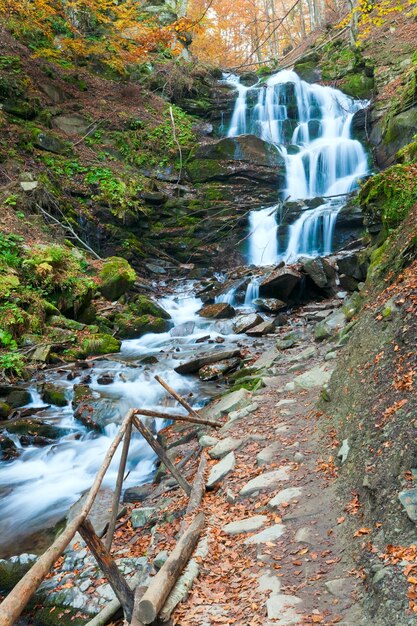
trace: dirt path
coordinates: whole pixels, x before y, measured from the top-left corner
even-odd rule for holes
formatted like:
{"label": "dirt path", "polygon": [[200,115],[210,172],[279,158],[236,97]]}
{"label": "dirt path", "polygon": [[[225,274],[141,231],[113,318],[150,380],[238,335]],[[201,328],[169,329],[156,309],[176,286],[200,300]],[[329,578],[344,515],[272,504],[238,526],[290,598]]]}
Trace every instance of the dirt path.
{"label": "dirt path", "polygon": [[[235,457],[235,467],[206,494],[202,507],[208,515],[208,555],[200,563],[200,574],[186,602],[179,605],[174,615],[173,624],[207,626],[222,624],[262,625],[337,624],[356,626],[362,623],[359,609],[355,602],[355,579],[340,537],[344,519],[343,504],[338,501],[333,484],[334,466],[328,457],[336,457],[340,446],[337,441],[319,442],[316,402],[324,382],[333,368],[334,360],[324,354],[329,352],[329,345],[317,346],[312,337],[311,328],[303,326],[294,346],[284,351],[272,350],[262,357],[266,366],[264,380],[267,386],[248,400],[250,413],[227,423],[217,436],[223,443],[207,449],[208,455],[228,453],[220,463],[226,464]],[[208,473],[220,462],[210,459]],[[304,372],[303,380],[296,378]],[[237,416],[231,412],[229,418]]]}

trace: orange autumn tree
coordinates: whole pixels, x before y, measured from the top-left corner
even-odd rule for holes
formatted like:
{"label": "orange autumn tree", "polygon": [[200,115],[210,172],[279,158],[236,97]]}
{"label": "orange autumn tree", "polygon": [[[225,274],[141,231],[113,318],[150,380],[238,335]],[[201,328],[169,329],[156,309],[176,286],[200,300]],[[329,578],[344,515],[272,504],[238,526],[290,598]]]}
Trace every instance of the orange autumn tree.
{"label": "orange autumn tree", "polygon": [[183,19],[163,26],[159,23],[158,18],[144,11],[142,4],[134,0],[33,0],[0,0],[0,21],[17,37],[33,49],[36,56],[59,62],[70,61],[78,63],[86,59],[99,58],[115,69],[122,70],[125,64],[142,60],[148,53],[156,50],[160,47],[168,47],[173,54],[181,52],[181,38],[178,33],[188,29],[188,21]]}

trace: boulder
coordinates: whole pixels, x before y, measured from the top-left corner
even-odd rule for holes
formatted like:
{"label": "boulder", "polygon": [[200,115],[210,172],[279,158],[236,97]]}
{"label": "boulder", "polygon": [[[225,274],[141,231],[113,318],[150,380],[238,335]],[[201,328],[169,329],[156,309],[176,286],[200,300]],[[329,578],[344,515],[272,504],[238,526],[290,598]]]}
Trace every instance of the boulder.
{"label": "boulder", "polygon": [[215,380],[219,378],[227,373],[232,371],[238,367],[240,363],[240,359],[227,359],[219,363],[203,366],[199,371],[199,378],[204,381]]}
{"label": "boulder", "polygon": [[306,390],[322,386],[330,380],[332,372],[331,370],[327,370],[324,366],[317,366],[296,377],[293,382],[296,389],[306,389]]}
{"label": "boulder", "polygon": [[196,159],[205,159],[225,161],[229,160],[234,161],[248,162],[253,164],[270,167],[274,167],[285,162],[274,145],[269,143],[254,135],[241,135],[236,137],[225,137],[215,142],[206,144],[199,147],[195,155]]}
{"label": "boulder", "polygon": [[105,426],[112,423],[121,421],[122,416],[116,400],[109,398],[101,398],[90,389],[87,385],[80,384],[74,386],[74,397],[72,403],[74,410],[74,418],[85,426],[89,430],[102,432]]}
{"label": "boulder", "polygon": [[347,320],[345,313],[341,310],[337,310],[326,318],[325,320],[317,324],[314,329],[314,337],[316,341],[320,341],[328,338],[332,336],[337,334],[346,324]]}
{"label": "boulder", "polygon": [[180,374],[189,374],[194,373],[201,369],[202,367],[225,360],[231,359],[235,357],[240,357],[240,349],[235,349],[231,350],[215,350],[211,352],[200,355],[200,356],[182,364],[176,367],[175,371]]}
{"label": "boulder", "polygon": [[283,301],[275,298],[258,298],[253,301],[253,304],[262,311],[270,313],[278,313],[283,310],[289,306]]}
{"label": "boulder", "polygon": [[46,383],[42,386],[41,395],[42,399],[45,403],[61,407],[65,406],[69,403],[65,395],[65,389],[62,387],[58,387],[51,383]]}
{"label": "boulder", "polygon": [[250,392],[242,388],[227,394],[207,409],[207,415],[211,415],[213,419],[217,419],[232,412],[237,411],[242,408],[250,402],[251,395]]}
{"label": "boulder", "polygon": [[82,115],[78,113],[69,114],[57,116],[53,119],[52,124],[54,127],[68,134],[73,135],[84,135],[87,131],[91,124],[87,118]]}
{"label": "boulder", "polygon": [[328,279],[323,264],[323,260],[319,257],[318,257],[304,261],[302,267],[302,271],[308,275],[316,286],[320,289],[325,289],[328,284]]}
{"label": "boulder", "polygon": [[117,300],[121,296],[127,291],[132,288],[136,280],[136,273],[127,260],[119,257],[110,257],[105,260],[99,275],[101,282],[100,291],[105,298],[111,301]]}
{"label": "boulder", "polygon": [[253,532],[258,530],[264,526],[268,521],[268,517],[264,515],[254,515],[254,516],[247,518],[231,522],[222,527],[222,531],[228,535],[234,535]]}
{"label": "boulder", "polygon": [[367,260],[364,260],[360,254],[361,253],[354,252],[352,253],[338,258],[337,262],[340,274],[344,274],[349,277],[355,278],[358,282],[365,280],[368,266]]}
{"label": "boulder", "polygon": [[117,336],[121,339],[127,339],[138,338],[148,333],[162,333],[166,332],[170,329],[171,323],[169,320],[156,317],[148,314],[140,316],[136,316],[128,311],[117,314],[114,318],[114,325],[117,330]]}
{"label": "boulder", "polygon": [[[16,446],[14,442],[8,437],[0,432],[0,461],[7,461],[15,459],[19,456],[19,451]],[[1,589],[1,583],[0,586]]]}
{"label": "boulder", "polygon": [[45,423],[38,419],[31,418],[29,419],[22,419],[11,423],[7,425],[7,429],[8,433],[20,436],[38,436],[56,440],[69,433],[67,429],[60,428],[51,424]]}
{"label": "boulder", "polygon": [[275,329],[275,325],[273,321],[267,320],[245,332],[247,335],[256,337],[265,335],[269,333],[273,333]]}
{"label": "boulder", "polygon": [[217,442],[215,446],[210,449],[209,454],[210,457],[216,459],[221,459],[232,451],[236,450],[242,446],[245,440],[231,437],[226,438]]}
{"label": "boulder", "polygon": [[157,509],[154,507],[141,507],[132,511],[131,516],[131,524],[133,529],[141,528],[145,526],[149,522],[153,519],[157,519],[156,515]]}
{"label": "boulder", "polygon": [[302,274],[294,268],[285,266],[275,269],[264,278],[260,284],[260,295],[270,297],[277,298],[287,302],[292,297],[297,287],[301,284],[302,278]]}
{"label": "boulder", "polygon": [[234,308],[230,304],[226,303],[219,303],[215,304],[208,305],[199,310],[198,314],[202,317],[213,319],[225,319],[234,317],[236,312]]}
{"label": "boulder", "polygon": [[[29,391],[25,389],[17,387],[6,387],[5,402],[13,409],[18,408],[24,406],[32,401],[32,397]],[[0,388],[0,395],[3,396],[3,394]]]}
{"label": "boulder", "polygon": [[109,334],[103,333],[97,333],[84,338],[81,343],[79,356],[82,358],[91,355],[103,355],[111,353],[116,353],[120,351],[121,341]]}
{"label": "boulder", "polygon": [[131,299],[129,303],[129,307],[135,314],[140,316],[148,314],[153,316],[157,318],[161,318],[166,320],[170,320],[171,318],[170,314],[162,307],[157,303],[150,298],[141,294],[135,296]]}
{"label": "boulder", "polygon": [[36,136],[34,140],[34,145],[39,148],[46,151],[58,154],[64,154],[67,150],[67,144],[63,141],[50,133],[40,132]]}
{"label": "boulder", "polygon": [[124,493],[123,498],[123,502],[130,503],[142,502],[148,498],[151,494],[153,489],[151,484],[143,484],[145,485],[136,486],[128,488]]}
{"label": "boulder", "polygon": [[260,324],[265,320],[258,314],[255,313],[247,315],[239,316],[236,320],[233,325],[233,329],[235,333],[240,334],[245,333],[252,328]]}
{"label": "boulder", "polygon": [[224,480],[227,475],[234,470],[235,466],[235,456],[233,451],[226,456],[218,463],[212,467],[206,485],[207,489],[212,489],[215,485]]}

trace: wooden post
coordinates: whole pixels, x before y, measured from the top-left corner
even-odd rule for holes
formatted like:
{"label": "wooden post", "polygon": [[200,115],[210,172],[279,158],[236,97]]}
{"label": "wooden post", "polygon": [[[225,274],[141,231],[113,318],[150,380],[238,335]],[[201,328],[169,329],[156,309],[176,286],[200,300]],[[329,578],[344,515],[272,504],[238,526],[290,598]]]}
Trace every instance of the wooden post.
{"label": "wooden post", "polygon": [[135,603],[133,614],[135,619],[145,624],[151,624],[157,617],[176,582],[181,572],[191,556],[198,541],[205,524],[205,517],[204,513],[199,513],[181,537],[166,561],[154,578],[151,579],[149,586],[139,603]]}
{"label": "wooden post", "polygon": [[187,481],[186,481],[172,462],[165,451],[159,443],[153,436],[151,432],[147,429],[137,417],[133,415],[132,422],[142,435],[177,481],[188,497],[191,493],[191,487]]}
{"label": "wooden post", "polygon": [[216,421],[203,418],[200,416],[196,417],[193,415],[183,415],[166,413],[158,411],[146,409],[135,409],[135,413],[140,415],[165,419],[168,419],[176,421],[181,421],[208,426],[215,428],[221,428],[224,424],[220,423]]}
{"label": "wooden post", "polygon": [[16,585],[0,605],[0,626],[13,626],[29,600],[56,561],[73,538],[79,527],[86,518],[93,504],[99,490],[105,474],[128,425],[134,415],[134,411],[130,410],[126,415],[115,438],[110,446],[100,469],[97,474],[81,512],[69,523],[53,543]]}
{"label": "wooden post", "polygon": [[114,494],[112,506],[111,517],[109,523],[105,541],[105,546],[108,551],[110,551],[116,523],[119,507],[120,498],[123,482],[131,438],[132,426],[132,421],[130,420],[126,428],[124,436],[123,446]]}
{"label": "wooden post", "polygon": [[157,375],[155,375],[154,379],[161,384],[182,406],[188,410],[190,414],[198,418],[199,414],[174,390],[160,377]]}
{"label": "wooden post", "polygon": [[82,537],[91,551],[104,575],[110,584],[120,602],[123,608],[126,620],[130,621],[132,616],[134,601],[134,593],[129,586],[119,570],[114,560],[96,534],[90,521],[87,519],[79,526],[79,532]]}

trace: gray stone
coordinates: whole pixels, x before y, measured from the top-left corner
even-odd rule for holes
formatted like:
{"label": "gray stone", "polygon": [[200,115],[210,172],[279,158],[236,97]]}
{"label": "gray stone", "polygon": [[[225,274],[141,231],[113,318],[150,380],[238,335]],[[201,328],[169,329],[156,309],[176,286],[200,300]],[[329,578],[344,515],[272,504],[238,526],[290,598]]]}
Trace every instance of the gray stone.
{"label": "gray stone", "polygon": [[156,570],[159,570],[166,561],[168,557],[168,552],[165,550],[159,553],[156,556],[153,561],[153,564]]}
{"label": "gray stone", "polygon": [[207,483],[207,488],[209,489],[213,487],[218,483],[222,481],[228,474],[234,470],[235,466],[235,457],[234,452],[230,452],[228,455],[223,458],[220,462],[213,466],[210,472]]}
{"label": "gray stone", "polygon": [[317,350],[315,346],[310,346],[299,352],[296,354],[287,355],[285,358],[285,362],[288,363],[302,361],[307,360],[313,358],[317,355]]}
{"label": "gray stone", "polygon": [[256,457],[257,461],[257,465],[267,465],[273,462],[281,448],[281,444],[279,442],[275,442],[270,445],[259,452]]}
{"label": "gray stone", "polygon": [[95,589],[96,593],[97,593],[107,601],[110,602],[115,599],[116,599],[116,596],[110,584],[106,583],[99,586]]}
{"label": "gray stone", "polygon": [[233,324],[233,329],[235,333],[240,334],[245,333],[252,328],[260,324],[265,320],[259,315],[255,313],[249,315],[239,316]]}
{"label": "gray stone", "polygon": [[273,541],[281,537],[285,532],[285,526],[282,524],[275,524],[246,539],[244,542],[245,545],[257,545]]}
{"label": "gray stone", "polygon": [[267,506],[271,509],[274,509],[280,506],[281,504],[290,502],[292,500],[301,496],[302,492],[301,488],[295,487],[291,487],[293,488],[288,488],[281,491],[272,499],[269,502]]}
{"label": "gray stone", "polygon": [[327,361],[333,360],[337,358],[337,352],[333,351],[331,351],[326,354],[324,358],[326,362]]}
{"label": "gray stone", "polygon": [[337,454],[337,456],[341,461],[343,463],[347,460],[350,449],[349,442],[348,444],[348,439],[344,439],[340,448]]}
{"label": "gray stone", "polygon": [[241,447],[244,442],[244,439],[238,439],[229,437],[218,442],[209,452],[209,457],[216,459],[221,459],[229,453]]}
{"label": "gray stone", "polygon": [[261,474],[247,483],[240,491],[240,495],[243,497],[249,496],[258,491],[272,490],[277,487],[280,483],[289,479],[289,474],[290,466],[284,466],[279,469],[274,471]]}
{"label": "gray stone", "polygon": [[276,402],[275,407],[279,408],[279,407],[287,405],[293,404],[297,401],[294,399],[281,399],[277,404]]}
{"label": "gray stone", "polygon": [[389,573],[389,569],[387,568],[382,568],[376,572],[372,579],[373,584],[375,585],[382,581],[385,576]]}
{"label": "gray stone", "polygon": [[307,527],[303,527],[297,531],[295,537],[295,541],[301,543],[313,544],[316,543],[316,540],[311,529]]}
{"label": "gray stone", "polygon": [[[88,517],[94,528],[96,533],[99,537],[103,536],[109,522],[112,508],[113,498],[113,491],[107,488],[102,488],[99,491]],[[67,517],[68,522],[72,521],[79,513],[84,505],[88,495],[88,491],[77,501],[70,507]],[[118,509],[121,510],[121,505]]]}
{"label": "gray stone", "polygon": [[237,535],[237,534],[253,532],[263,527],[268,521],[268,517],[264,515],[255,515],[255,516],[232,522],[223,527],[222,530],[225,533],[229,535]]}
{"label": "gray stone", "polygon": [[304,455],[302,453],[298,452],[297,451],[294,455],[294,460],[296,463],[300,463],[303,462],[304,458]]}
{"label": "gray stone", "polygon": [[242,388],[236,391],[230,393],[226,395],[222,398],[215,404],[210,407],[210,414],[214,417],[212,418],[217,418],[242,408],[247,404],[251,396],[250,392]]}
{"label": "gray stone", "polygon": [[67,149],[67,144],[57,137],[49,133],[40,132],[34,140],[34,144],[38,147],[46,151],[58,154],[63,154]]}
{"label": "gray stone", "polygon": [[294,626],[300,624],[302,616],[294,608],[302,603],[302,601],[299,597],[280,594],[272,594],[266,603],[268,616],[269,619],[275,619],[279,620],[279,626]]}
{"label": "gray stone", "polygon": [[219,443],[218,439],[209,435],[203,435],[199,440],[199,445],[204,448],[214,446]]}
{"label": "gray stone", "polygon": [[23,181],[21,182],[20,183],[20,187],[24,190],[22,191],[28,192],[33,190],[38,187],[38,182],[36,181]]}
{"label": "gray stone", "polygon": [[73,134],[78,135],[85,134],[90,125],[90,123],[85,117],[78,113],[71,114],[63,115],[58,116],[53,119],[53,126],[64,132],[68,134]]}
{"label": "gray stone", "polygon": [[260,591],[270,591],[274,594],[278,594],[281,589],[281,580],[272,572],[270,571],[263,574],[259,579],[258,583],[258,587]]}
{"label": "gray stone", "polygon": [[332,371],[324,369],[324,366],[315,366],[315,367],[300,375],[295,378],[293,382],[294,382],[295,388],[304,389],[308,390],[316,387],[320,387],[330,380]]}
{"label": "gray stone", "polygon": [[343,599],[346,595],[347,589],[351,588],[350,587],[350,582],[344,578],[339,578],[341,579],[336,579],[326,582],[325,585],[330,593],[334,596],[338,598]]}
{"label": "gray stone", "polygon": [[193,334],[195,326],[195,322],[191,321],[189,321],[176,326],[170,330],[170,335],[173,337],[185,337],[190,336]]}
{"label": "gray stone", "polygon": [[412,521],[417,523],[417,488],[405,490],[399,493],[398,497],[406,512],[408,516]]}
{"label": "gray stone", "polygon": [[247,331],[246,330],[246,335],[258,337],[256,336],[262,336],[271,333],[275,330],[275,326],[273,322],[268,320],[267,320],[256,326]]}
{"label": "gray stone", "polygon": [[153,507],[143,507],[141,508],[132,510],[131,517],[131,523],[133,528],[142,528],[155,516],[157,509]]}

